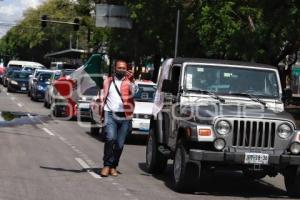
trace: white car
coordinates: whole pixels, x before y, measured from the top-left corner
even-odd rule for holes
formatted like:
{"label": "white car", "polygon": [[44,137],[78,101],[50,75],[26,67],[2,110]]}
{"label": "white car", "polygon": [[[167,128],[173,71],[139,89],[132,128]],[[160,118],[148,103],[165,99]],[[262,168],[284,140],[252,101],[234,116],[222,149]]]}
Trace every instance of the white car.
{"label": "white car", "polygon": [[152,82],[136,81],[135,83],[137,87],[136,88],[134,99],[135,101],[135,108],[133,116],[132,125],[132,134],[135,135],[139,134],[140,135],[146,135],[149,133],[150,123],[152,112],[154,97],[156,90],[156,86],[157,85]]}
{"label": "white car", "polygon": [[50,84],[47,88],[45,92],[44,105],[46,108],[50,108],[53,101],[54,92],[55,88],[53,86],[53,82],[59,78],[60,78],[61,74],[61,71],[60,70],[56,70],[53,74],[50,79]]}

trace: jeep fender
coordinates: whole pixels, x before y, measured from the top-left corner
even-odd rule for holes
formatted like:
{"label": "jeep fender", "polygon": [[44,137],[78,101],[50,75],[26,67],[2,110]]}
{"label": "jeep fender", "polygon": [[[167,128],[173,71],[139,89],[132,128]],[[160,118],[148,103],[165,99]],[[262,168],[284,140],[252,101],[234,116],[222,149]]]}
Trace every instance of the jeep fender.
{"label": "jeep fender", "polygon": [[153,128],[154,132],[155,136],[156,134],[157,142],[160,144],[166,143],[164,141],[163,133],[162,124],[161,122],[162,118],[161,112],[160,114],[159,112],[157,116],[152,116],[150,122],[150,127]]}

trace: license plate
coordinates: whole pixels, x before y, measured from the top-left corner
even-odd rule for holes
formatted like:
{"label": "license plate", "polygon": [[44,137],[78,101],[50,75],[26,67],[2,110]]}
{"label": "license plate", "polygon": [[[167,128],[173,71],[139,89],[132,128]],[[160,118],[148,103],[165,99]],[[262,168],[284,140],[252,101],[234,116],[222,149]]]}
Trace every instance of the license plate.
{"label": "license plate", "polygon": [[21,87],[22,92],[23,91],[27,90],[26,87]]}
{"label": "license plate", "polygon": [[144,131],[149,131],[149,124],[147,123],[141,123],[139,129],[139,130]]}
{"label": "license plate", "polygon": [[263,164],[267,165],[269,160],[269,156],[268,154],[256,153],[245,153],[245,158],[244,163],[247,164]]}

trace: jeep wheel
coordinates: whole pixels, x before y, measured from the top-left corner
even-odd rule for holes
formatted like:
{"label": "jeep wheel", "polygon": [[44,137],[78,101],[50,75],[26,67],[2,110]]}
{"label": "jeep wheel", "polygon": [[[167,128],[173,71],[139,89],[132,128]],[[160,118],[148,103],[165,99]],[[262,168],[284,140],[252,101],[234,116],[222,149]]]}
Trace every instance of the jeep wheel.
{"label": "jeep wheel", "polygon": [[287,192],[290,197],[300,197],[300,168],[297,166],[291,166],[287,168],[284,174],[284,179]]}
{"label": "jeep wheel", "polygon": [[198,172],[200,171],[196,165],[196,164],[188,162],[188,155],[184,146],[181,142],[179,142],[176,149],[173,167],[173,172],[174,186],[176,191],[181,192],[194,192],[197,187],[197,181],[199,177],[200,177]]}
{"label": "jeep wheel", "polygon": [[168,159],[161,154],[158,150],[157,140],[153,130],[152,127],[149,132],[149,135],[147,143],[146,152],[146,164],[147,172],[155,174],[162,173],[165,169],[166,168]]}

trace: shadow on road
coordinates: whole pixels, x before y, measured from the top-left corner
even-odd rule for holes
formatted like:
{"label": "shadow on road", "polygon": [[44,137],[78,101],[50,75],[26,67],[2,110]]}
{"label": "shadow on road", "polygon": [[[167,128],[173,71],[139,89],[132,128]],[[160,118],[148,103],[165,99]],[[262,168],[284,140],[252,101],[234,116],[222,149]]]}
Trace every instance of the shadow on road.
{"label": "shadow on road", "polygon": [[[125,144],[128,145],[139,145],[144,146],[146,143],[147,139],[147,135],[129,135],[131,136],[127,137]],[[87,130],[86,134],[95,139],[101,142],[105,142],[105,138],[104,134],[100,133],[96,135],[92,134],[88,131]]]}
{"label": "shadow on road", "polygon": [[94,171],[95,173],[99,173],[99,168],[95,168],[83,169],[78,170],[74,169],[70,169],[60,168],[52,167],[40,166],[41,169],[44,169],[58,171],[66,172],[81,173],[89,171],[87,170]]}
{"label": "shadow on road", "polygon": [[[199,182],[199,186],[193,194],[196,195],[219,196],[253,198],[259,198],[263,197],[268,198],[289,198],[286,193],[286,191],[276,187],[271,184],[261,180],[256,181],[250,180],[246,178],[239,172],[216,171],[214,174],[209,175]],[[139,168],[145,172],[144,176],[152,176],[157,179],[163,181],[169,189],[174,190],[173,184],[172,173],[173,173],[171,164],[168,165],[164,173],[160,175],[151,175],[146,172],[146,163],[139,163]]]}

